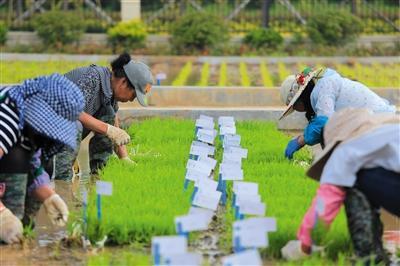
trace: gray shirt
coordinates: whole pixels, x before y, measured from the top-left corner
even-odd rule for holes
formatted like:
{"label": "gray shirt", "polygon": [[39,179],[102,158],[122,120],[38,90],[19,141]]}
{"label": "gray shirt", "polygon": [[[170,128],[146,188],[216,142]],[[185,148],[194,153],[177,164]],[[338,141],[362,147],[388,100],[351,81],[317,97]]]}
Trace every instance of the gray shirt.
{"label": "gray shirt", "polygon": [[111,87],[111,77],[112,73],[108,68],[92,65],[88,67],[77,68],[65,74],[65,78],[66,77],[77,85],[81,90],[83,94],[85,99],[85,103],[84,112],[96,117],[96,113],[103,107],[112,106],[115,112],[119,111],[118,110],[118,105],[117,101],[115,101]]}

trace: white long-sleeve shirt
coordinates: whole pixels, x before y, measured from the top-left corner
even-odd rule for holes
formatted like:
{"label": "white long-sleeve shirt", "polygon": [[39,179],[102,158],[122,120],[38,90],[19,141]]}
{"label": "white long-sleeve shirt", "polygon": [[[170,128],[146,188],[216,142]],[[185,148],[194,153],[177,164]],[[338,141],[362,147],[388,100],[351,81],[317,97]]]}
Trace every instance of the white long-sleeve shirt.
{"label": "white long-sleeve shirt", "polygon": [[400,124],[389,124],[378,128],[361,136],[340,145],[334,150],[324,167],[321,177],[320,183],[348,187],[352,187],[356,181],[356,175],[359,170],[371,168],[380,167],[396,172],[400,173]]}

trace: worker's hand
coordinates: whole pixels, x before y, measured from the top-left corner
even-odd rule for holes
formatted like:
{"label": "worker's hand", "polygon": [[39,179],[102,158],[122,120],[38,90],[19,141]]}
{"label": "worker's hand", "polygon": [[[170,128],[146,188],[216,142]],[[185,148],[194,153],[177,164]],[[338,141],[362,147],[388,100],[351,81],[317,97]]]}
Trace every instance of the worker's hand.
{"label": "worker's hand", "polygon": [[308,256],[309,255],[302,251],[301,246],[301,242],[298,240],[291,240],[281,249],[281,253],[283,258],[290,261],[294,260],[298,260]]}
{"label": "worker's hand", "polygon": [[108,125],[106,134],[115,144],[119,146],[128,144],[130,141],[130,136],[123,130],[117,127],[110,125]]}
{"label": "worker's hand", "polygon": [[308,251],[304,251],[302,247],[301,241],[297,240],[291,240],[281,249],[281,253],[283,258],[290,261],[297,260],[304,258],[310,255],[311,254],[322,252],[324,248],[320,246],[316,246],[314,245],[311,247],[304,247],[308,249]]}
{"label": "worker's hand", "polygon": [[46,199],[43,204],[46,212],[52,223],[59,226],[63,226],[66,224],[68,217],[69,213],[68,208],[64,201],[62,199],[58,194],[53,194],[53,195]]}
{"label": "worker's hand", "polygon": [[22,240],[23,234],[23,226],[20,220],[7,208],[4,208],[0,213],[0,239],[7,243],[7,244],[18,243]]}
{"label": "worker's hand", "polygon": [[289,141],[285,150],[285,157],[289,159],[292,159],[295,152],[301,149],[304,145],[300,144],[298,138],[299,137],[296,137]]}

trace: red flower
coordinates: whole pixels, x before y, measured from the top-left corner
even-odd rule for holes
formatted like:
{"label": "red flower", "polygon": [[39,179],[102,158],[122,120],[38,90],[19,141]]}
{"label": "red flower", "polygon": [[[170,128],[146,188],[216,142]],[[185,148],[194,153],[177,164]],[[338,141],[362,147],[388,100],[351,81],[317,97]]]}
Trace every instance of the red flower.
{"label": "red flower", "polygon": [[300,85],[304,85],[305,81],[305,76],[302,74],[300,74],[297,79],[297,83]]}

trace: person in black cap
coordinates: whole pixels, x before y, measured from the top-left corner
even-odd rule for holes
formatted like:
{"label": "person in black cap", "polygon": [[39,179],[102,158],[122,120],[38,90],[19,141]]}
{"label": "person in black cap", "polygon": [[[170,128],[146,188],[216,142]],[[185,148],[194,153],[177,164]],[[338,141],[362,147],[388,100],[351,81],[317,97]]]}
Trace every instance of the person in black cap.
{"label": "person in black cap", "polygon": [[[65,74],[65,76],[76,84],[81,90],[85,99],[85,105],[84,110],[79,119],[83,126],[83,130],[82,134],[78,136],[79,141],[85,138],[92,130],[95,134],[89,143],[89,153],[91,174],[96,174],[98,170],[104,166],[110,156],[113,152],[114,147],[119,158],[131,162],[125,146],[130,140],[130,136],[123,130],[119,128],[119,122],[116,114],[118,110],[118,102],[127,102],[136,99],[143,106],[147,106],[145,94],[149,92],[153,83],[153,77],[150,69],[147,65],[140,61],[132,60],[129,54],[123,53],[111,63],[111,69],[94,65],[75,69]],[[71,181],[73,175],[72,166],[77,156],[77,152],[67,149],[56,156],[55,163],[55,178],[60,180]]]}
{"label": "person in black cap", "polygon": [[24,81],[21,85],[9,86],[0,88],[0,232],[0,240],[9,243],[15,243],[21,241],[23,229],[22,222],[26,225],[31,224],[36,213],[42,203],[47,214],[53,224],[63,226],[68,221],[68,207],[58,194],[51,188],[49,176],[45,170],[42,162],[47,160],[67,145],[73,151],[77,146],[76,136],[80,125],[76,121],[84,108],[84,98],[78,87],[63,76],[58,74],[54,74]]}

